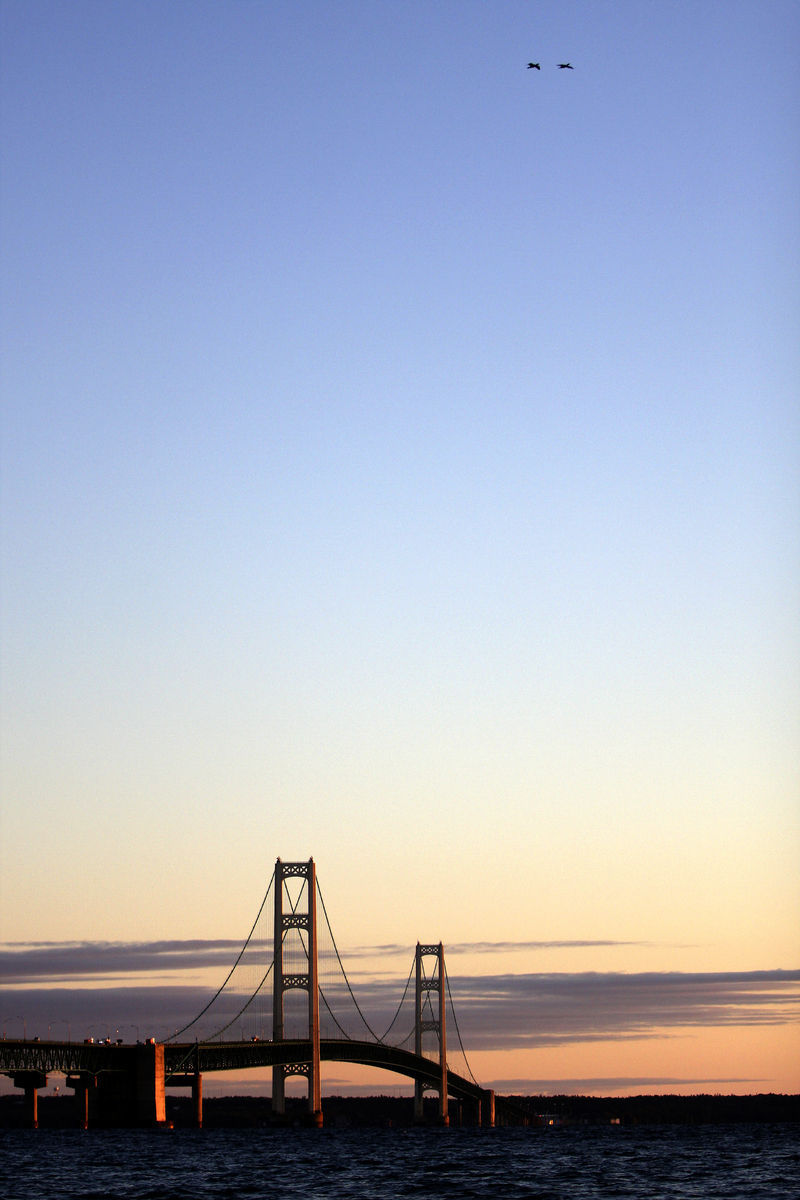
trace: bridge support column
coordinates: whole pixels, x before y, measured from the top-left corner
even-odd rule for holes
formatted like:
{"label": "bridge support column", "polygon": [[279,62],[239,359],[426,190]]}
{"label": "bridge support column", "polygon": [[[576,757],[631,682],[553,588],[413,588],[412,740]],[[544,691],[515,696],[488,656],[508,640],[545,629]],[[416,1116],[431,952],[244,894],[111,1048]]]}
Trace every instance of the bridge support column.
{"label": "bridge support column", "polygon": [[96,1077],[88,1075],[79,1075],[77,1076],[68,1076],[66,1082],[67,1088],[74,1089],[75,1095],[78,1129],[87,1130],[89,1126],[89,1094],[96,1086]]}
{"label": "bridge support column", "polygon": [[89,1094],[90,1086],[88,1082],[83,1082],[80,1084],[76,1085],[75,1097],[78,1109],[78,1120],[79,1128],[83,1130],[88,1130],[89,1124]]}
{"label": "bridge support column", "polygon": [[[445,1125],[449,1123],[448,1104],[446,1030],[446,981],[443,944],[433,945],[423,945],[418,942],[416,947],[415,1034],[415,1052],[422,1057],[423,1050],[423,1035],[427,1032],[433,1032],[438,1036],[439,1058],[439,1122]],[[414,1119],[418,1122],[423,1121],[423,1103],[424,1083],[417,1079],[415,1087]],[[433,973],[427,978],[424,973],[422,960],[426,957],[434,957],[436,961]],[[431,993],[438,993],[438,1005],[435,1011],[431,999]]]}
{"label": "bridge support column", "polygon": [[38,1129],[38,1089],[47,1086],[47,1076],[40,1071],[24,1071],[13,1075],[13,1082],[15,1087],[24,1089],[26,1104],[28,1126],[33,1129]]}
{"label": "bridge support column", "polygon": [[483,1097],[480,1103],[480,1125],[488,1127],[495,1127],[495,1092],[491,1089],[487,1089],[484,1093]]}
{"label": "bridge support column", "polygon": [[192,1096],[194,1119],[195,1128],[201,1129],[203,1124],[203,1097],[202,1076],[198,1071],[193,1075],[192,1082]]}
{"label": "bridge support column", "polygon": [[30,1084],[25,1087],[26,1101],[28,1108],[30,1128],[38,1129],[38,1093],[36,1084]]}
{"label": "bridge support column", "polygon": [[[316,906],[316,880],[314,859],[298,863],[285,863],[278,859],[275,866],[274,951],[273,982],[273,1042],[285,1040],[284,1011],[284,995],[290,989],[299,989],[307,992],[308,1036],[311,1048],[311,1058],[306,1062],[275,1065],[272,1070],[272,1112],[281,1117],[285,1112],[285,1079],[292,1075],[306,1076],[308,1080],[308,1111],[313,1124],[322,1125]],[[294,958],[299,954],[306,958],[307,972],[284,972],[284,949],[287,941]],[[301,879],[301,893],[293,903],[286,889],[286,880]],[[298,911],[303,889],[306,895],[306,911]],[[289,901],[288,912],[284,911],[285,898]],[[300,932],[306,933],[305,947]]]}
{"label": "bridge support column", "polygon": [[203,1092],[202,1075],[200,1069],[200,1049],[199,1044],[196,1040],[194,1055],[194,1070],[191,1082],[191,1090],[194,1119],[194,1124],[197,1129],[201,1129],[203,1122]]}

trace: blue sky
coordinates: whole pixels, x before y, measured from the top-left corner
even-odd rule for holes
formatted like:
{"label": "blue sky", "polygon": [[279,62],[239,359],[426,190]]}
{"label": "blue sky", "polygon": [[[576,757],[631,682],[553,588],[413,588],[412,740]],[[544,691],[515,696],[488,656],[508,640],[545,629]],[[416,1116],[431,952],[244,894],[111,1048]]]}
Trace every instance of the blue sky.
{"label": "blue sky", "polygon": [[2,940],[10,943],[229,938],[244,933],[276,859],[315,857],[345,943],[608,940],[641,947],[514,957],[518,970],[755,971],[798,967],[798,162],[800,13],[793,3],[54,3],[2,2],[2,668]]}

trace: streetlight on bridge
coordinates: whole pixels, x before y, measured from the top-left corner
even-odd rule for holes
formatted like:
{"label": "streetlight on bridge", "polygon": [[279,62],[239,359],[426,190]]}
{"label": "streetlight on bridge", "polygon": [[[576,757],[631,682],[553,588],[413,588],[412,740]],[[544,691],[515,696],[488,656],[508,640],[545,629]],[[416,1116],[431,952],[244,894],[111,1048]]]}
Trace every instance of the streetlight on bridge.
{"label": "streetlight on bridge", "polygon": [[6,1031],[6,1021],[21,1021],[23,1028],[23,1040],[27,1040],[27,1032],[26,1021],[24,1017],[19,1015],[14,1016],[3,1017],[3,1038],[5,1041],[7,1036]]}
{"label": "streetlight on bridge", "polygon": [[115,1036],[119,1037],[123,1035],[123,1031],[126,1029],[135,1031],[136,1039],[137,1044],[141,1040],[140,1033],[140,1027],[134,1023],[126,1023],[115,1029]]}

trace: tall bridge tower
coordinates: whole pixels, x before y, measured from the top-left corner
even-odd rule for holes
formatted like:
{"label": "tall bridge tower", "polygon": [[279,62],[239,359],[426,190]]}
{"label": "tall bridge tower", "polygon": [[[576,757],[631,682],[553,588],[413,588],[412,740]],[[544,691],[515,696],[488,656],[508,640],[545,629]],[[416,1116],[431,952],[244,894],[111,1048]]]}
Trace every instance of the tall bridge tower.
{"label": "tall bridge tower", "polygon": [[[417,1055],[422,1056],[424,1032],[431,1031],[437,1034],[439,1047],[439,1119],[444,1124],[449,1124],[448,1105],[446,1034],[446,981],[443,943],[436,945],[425,945],[417,942],[415,960],[416,970],[415,1011],[415,1050]],[[416,1122],[423,1120],[423,1098],[424,1086],[422,1081],[416,1079],[414,1097],[414,1114]],[[423,960],[428,956],[436,959],[432,974],[426,977],[423,968]],[[430,993],[438,993],[438,1003],[434,1011]],[[439,1015],[429,1015],[426,1020],[423,1010],[427,1007],[429,1014],[437,1010]]]}
{"label": "tall bridge tower", "polygon": [[[278,1114],[285,1113],[285,1079],[290,1076],[305,1076],[308,1081],[308,1109],[314,1120],[321,1124],[320,1037],[317,959],[316,879],[314,861],[286,863],[276,860],[274,886],[273,1042],[284,1041],[285,993],[295,988],[307,992],[308,1039],[311,1047],[311,1059],[272,1067],[272,1112]],[[285,881],[292,879],[301,879],[299,896],[293,902]],[[300,907],[305,898],[305,911]]]}

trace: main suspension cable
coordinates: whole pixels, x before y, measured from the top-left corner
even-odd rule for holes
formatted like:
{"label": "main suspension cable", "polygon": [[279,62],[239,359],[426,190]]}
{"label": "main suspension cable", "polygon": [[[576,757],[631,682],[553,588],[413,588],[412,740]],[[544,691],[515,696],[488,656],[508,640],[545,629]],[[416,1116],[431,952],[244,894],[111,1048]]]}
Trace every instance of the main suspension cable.
{"label": "main suspension cable", "polygon": [[[415,960],[413,958],[403,993],[391,1022],[383,1034],[378,1040],[383,1043],[397,1020],[407,995],[411,980],[415,967]],[[399,1044],[401,1046],[410,1039],[411,1033]]]}
{"label": "main suspension cable", "polygon": [[317,890],[328,930],[330,935],[334,951],[348,991],[358,1013],[367,1029],[376,1041],[382,1041],[372,1028],[363,1013],[357,1001],[353,992],[342,962],[331,926],[323,896],[317,881]]}
{"label": "main suspension cable", "polygon": [[325,995],[321,986],[318,986],[318,993],[324,1004],[331,1018],[346,1040],[354,1040],[349,1037],[346,1031],[340,1023],[333,1011]]}
{"label": "main suspension cable", "polygon": [[445,971],[445,976],[447,988],[447,994],[450,1001],[450,1008],[453,1019],[461,1052],[463,1056],[466,1067],[472,1080],[477,1086],[481,1086],[473,1073],[464,1048],[458,1023],[456,1012],[450,987],[449,974]]}
{"label": "main suspension cable", "polygon": [[[346,1040],[352,1040],[335,1015],[320,983],[318,981],[317,988],[318,994],[333,1021]],[[304,937],[302,929],[297,928],[297,933],[302,946],[306,954],[307,959],[309,959],[309,953],[308,946]]]}
{"label": "main suspension cable", "polygon": [[230,1021],[212,1034],[208,1040],[219,1037],[237,1021],[245,1012],[256,997],[260,992],[274,966],[274,960],[269,965],[261,980],[253,993],[247,1000],[242,1008],[232,1017]]}
{"label": "main suspension cable", "polygon": [[[273,886],[275,875],[274,869],[269,885],[260,906],[253,925],[241,950],[223,983],[201,1011],[188,1023],[164,1039],[165,1043],[172,1041],[198,1022],[218,998],[231,978],[245,953],[255,930]],[[254,996],[260,989],[260,984]]]}

